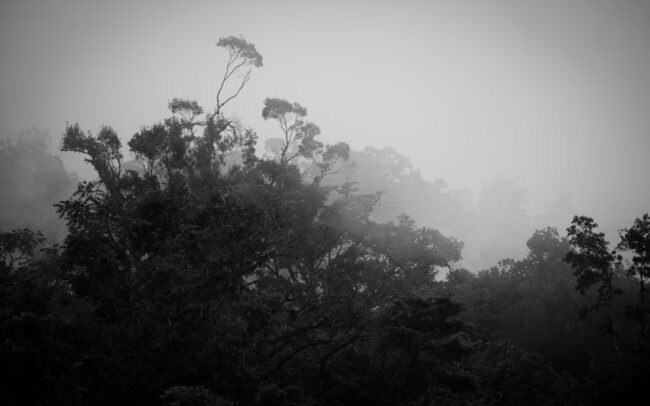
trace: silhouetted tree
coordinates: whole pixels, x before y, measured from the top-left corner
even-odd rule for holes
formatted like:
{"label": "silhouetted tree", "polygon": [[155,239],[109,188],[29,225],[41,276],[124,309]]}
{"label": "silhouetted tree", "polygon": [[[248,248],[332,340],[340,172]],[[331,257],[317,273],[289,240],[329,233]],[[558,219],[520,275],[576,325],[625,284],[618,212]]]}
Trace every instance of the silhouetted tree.
{"label": "silhouetted tree", "polygon": [[[81,183],[73,196],[57,205],[60,214],[67,220],[69,232],[61,258],[62,275],[75,301],[88,304],[90,321],[85,332],[93,343],[83,352],[93,359],[79,361],[87,373],[77,381],[84,401],[96,404],[134,402],[155,403],[164,392],[166,402],[223,402],[301,404],[322,399],[338,399],[329,380],[340,373],[342,352],[362,347],[385,333],[378,320],[390,306],[405,297],[421,294],[434,284],[438,270],[459,259],[461,244],[431,229],[417,227],[406,215],[396,223],[376,224],[369,218],[378,196],[354,194],[348,185],[320,186],[320,180],[337,169],[350,150],[346,144],[324,145],[317,140],[318,126],[303,121],[307,109],[280,99],[266,99],[263,116],[278,121],[285,137],[278,161],[255,157],[255,135],[224,115],[220,95],[214,112],[208,113],[194,101],[174,98],[169,105],[172,116],[135,134],[127,144],[141,165],[124,165],[120,138],[109,126],[102,127],[96,135],[69,124],[64,135],[63,150],[80,152],[98,173],[98,180]],[[262,64],[253,46],[231,38],[221,43],[231,53],[224,80],[230,80],[238,69]],[[235,94],[249,80],[247,73]]]}
{"label": "silhouetted tree", "polygon": [[638,301],[635,306],[628,308],[628,314],[639,323],[640,339],[641,345],[647,345],[647,319],[650,314],[649,310],[650,306],[648,294],[648,280],[650,277],[650,216],[647,213],[640,218],[636,218],[632,227],[621,231],[621,241],[617,246],[617,250],[628,251],[632,253],[632,263],[627,270],[627,275],[638,280]]}

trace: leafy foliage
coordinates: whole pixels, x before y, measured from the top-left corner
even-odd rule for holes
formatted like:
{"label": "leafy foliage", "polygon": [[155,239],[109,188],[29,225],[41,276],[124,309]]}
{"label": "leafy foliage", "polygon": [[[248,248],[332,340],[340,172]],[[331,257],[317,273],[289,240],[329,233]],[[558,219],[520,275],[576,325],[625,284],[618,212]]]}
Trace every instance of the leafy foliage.
{"label": "leafy foliage", "polygon": [[[401,345],[384,335],[390,325],[385,317],[404,303],[414,306],[418,299],[401,300],[434,285],[437,271],[459,258],[461,244],[432,229],[417,228],[407,216],[397,223],[379,224],[368,219],[377,196],[354,194],[348,185],[321,187],[318,182],[350,154],[346,143],[325,146],[316,139],[320,131],[315,124],[302,121],[306,108],[277,99],[267,99],[264,116],[278,121],[285,134],[284,152],[278,160],[255,157],[255,134],[224,115],[219,97],[214,112],[208,113],[194,101],[176,98],[168,104],[173,116],[140,131],[127,143],[140,165],[124,164],[120,138],[109,126],[102,127],[97,134],[81,130],[77,124],[67,125],[62,149],[81,153],[97,172],[98,180],[80,183],[74,195],[56,206],[67,222],[69,234],[62,252],[57,255],[56,294],[52,293],[45,309],[56,323],[80,328],[80,336],[45,335],[62,346],[76,350],[66,356],[75,367],[60,370],[61,378],[71,381],[80,391],[65,395],[70,403],[113,404],[117,403],[226,404],[230,398],[242,404],[307,404],[325,399],[345,403],[335,384],[346,362],[343,353],[352,350],[364,357],[381,347]],[[225,82],[239,69],[262,65],[253,46],[231,36],[218,42],[230,52]],[[432,345],[457,331],[453,322],[447,328],[422,331],[419,339]],[[459,310],[450,303],[433,302],[442,320]],[[311,160],[311,166],[292,164],[299,159]],[[18,321],[11,321],[9,331],[20,331]],[[13,365],[25,357],[7,355]],[[10,320],[20,320],[20,311]],[[398,362],[392,369],[405,367]]]}
{"label": "leafy foliage", "polygon": [[[610,252],[591,218],[576,218],[567,239],[552,228],[537,230],[528,241],[529,255],[521,261],[507,260],[477,275],[452,267],[460,260],[463,243],[402,214],[385,223],[372,216],[382,194],[357,190],[352,183],[334,181],[352,154],[347,143],[322,144],[318,125],[304,121],[308,110],[299,104],[276,98],[265,99],[262,116],[278,123],[283,135],[274,154],[259,158],[255,152],[257,135],[223,112],[224,105],[238,95],[263,57],[242,37],[226,37],[216,43],[229,53],[215,108],[209,111],[191,100],[173,99],[169,104],[171,117],[141,129],[126,144],[137,161],[124,162],[121,138],[107,125],[94,134],[74,124],[66,126],[62,148],[82,154],[95,169],[99,178],[78,184],[76,191],[56,207],[69,226],[64,246],[43,247],[41,233],[21,229],[0,233],[0,380],[1,404],[287,405],[404,405],[581,404],[611,401],[613,395],[636,394],[648,380],[644,325],[646,314],[648,216],[623,233],[619,249],[633,251],[633,265],[621,274],[622,259]],[[424,185],[418,173],[394,151],[366,150],[374,162],[382,162],[381,177],[399,189]],[[602,334],[595,312],[581,320],[577,310],[593,299],[614,310],[616,289],[621,300],[636,299],[635,318],[626,319],[613,310],[608,319],[615,334]],[[620,342],[621,360],[613,356],[612,341]],[[236,89],[224,100],[223,91],[234,80]],[[520,195],[515,189],[509,198],[516,208]],[[429,196],[443,197],[439,184]],[[620,371],[619,378],[597,371]],[[447,196],[449,206],[463,198]],[[448,269],[446,282],[439,278],[442,269]],[[590,381],[606,389],[599,395]],[[628,339],[640,330],[636,345]]]}

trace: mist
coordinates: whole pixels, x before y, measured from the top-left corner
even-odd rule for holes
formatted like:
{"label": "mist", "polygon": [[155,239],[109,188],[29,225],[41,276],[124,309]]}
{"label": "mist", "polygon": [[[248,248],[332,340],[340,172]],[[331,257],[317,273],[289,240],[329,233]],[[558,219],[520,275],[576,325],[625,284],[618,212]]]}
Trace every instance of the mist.
{"label": "mist", "polygon": [[0,338],[0,404],[285,405],[458,405],[641,404],[650,382],[650,192],[650,2],[643,0],[473,0],[333,1],[5,0],[0,5]]}
{"label": "mist", "polygon": [[[465,258],[475,257],[469,251],[488,251],[481,241],[490,241],[491,261],[501,255],[520,258],[525,252],[525,238],[536,228],[551,226],[566,229],[574,213],[596,217],[610,238],[650,207],[649,162],[645,156],[650,146],[650,77],[650,29],[648,4],[644,1],[492,2],[384,2],[284,2],[270,9],[262,2],[198,2],[189,8],[173,2],[79,2],[11,1],[2,3],[0,132],[6,139],[34,126],[51,132],[56,146],[67,122],[73,120],[92,130],[109,123],[125,141],[141,127],[159,120],[173,96],[191,97],[211,106],[221,62],[212,42],[224,32],[240,32],[265,50],[265,64],[232,109],[244,124],[257,130],[262,140],[277,137],[277,129],[260,117],[262,99],[277,94],[309,107],[310,118],[320,126],[324,141],[347,141],[354,150],[391,148],[410,161],[426,182],[442,181],[450,191],[466,191],[475,212],[490,193],[491,184],[509,182],[517,191],[517,216],[492,217],[493,224],[477,225],[476,235],[433,222],[435,214],[415,214],[413,207],[392,205],[391,215],[405,212],[466,242]],[[92,169],[74,154],[62,154],[67,169],[88,180],[94,176]],[[518,245],[505,241],[516,235]]]}
{"label": "mist", "polygon": [[[275,127],[261,119],[261,101],[276,94],[309,107],[310,118],[321,127],[323,140],[348,142],[354,150],[392,148],[409,159],[425,180],[443,179],[450,189],[470,191],[477,203],[484,188],[496,179],[507,178],[526,191],[523,204],[532,225],[542,220],[562,228],[567,225],[567,217],[550,219],[547,208],[562,198],[579,213],[594,216],[608,231],[624,227],[650,207],[650,189],[647,185],[650,120],[647,114],[650,103],[650,27],[647,1],[572,1],[560,2],[418,2],[281,2],[270,8],[263,2],[196,2],[190,7],[173,2],[153,2],[21,1],[3,2],[0,32],[0,104],[0,132],[6,138],[32,126],[51,131],[56,145],[67,121],[78,121],[83,128],[94,129],[109,123],[125,141],[142,126],[161,119],[172,97],[190,97],[211,106],[223,56],[214,50],[214,41],[225,32],[241,33],[265,50],[265,65],[231,108],[245,125],[257,129],[261,139],[277,136]],[[86,179],[93,176],[92,170],[71,154],[63,156],[66,167]]]}

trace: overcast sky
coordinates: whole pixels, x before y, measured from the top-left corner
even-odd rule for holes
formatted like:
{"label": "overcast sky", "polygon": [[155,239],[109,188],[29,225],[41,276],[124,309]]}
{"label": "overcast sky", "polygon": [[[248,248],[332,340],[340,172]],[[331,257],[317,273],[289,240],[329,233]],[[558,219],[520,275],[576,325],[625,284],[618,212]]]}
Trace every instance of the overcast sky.
{"label": "overcast sky", "polygon": [[16,135],[21,129],[37,126],[59,137],[69,120],[95,132],[102,123],[113,126],[125,142],[140,128],[167,116],[166,103],[175,96],[196,99],[207,108],[212,107],[226,54],[213,43],[222,36],[243,34],[264,57],[264,62],[240,97],[228,106],[228,112],[237,114],[245,125],[255,128],[262,139],[279,135],[273,125],[260,119],[264,97],[281,97],[306,105],[310,119],[320,125],[325,142],[346,141],[355,149],[390,146],[411,159],[427,179],[443,177],[451,188],[478,191],[483,181],[503,174],[530,191],[531,204],[537,208],[563,194],[571,194],[574,205],[588,215],[630,221],[650,208],[650,0],[593,0],[307,1],[184,1],[2,0],[0,8],[0,135]]}

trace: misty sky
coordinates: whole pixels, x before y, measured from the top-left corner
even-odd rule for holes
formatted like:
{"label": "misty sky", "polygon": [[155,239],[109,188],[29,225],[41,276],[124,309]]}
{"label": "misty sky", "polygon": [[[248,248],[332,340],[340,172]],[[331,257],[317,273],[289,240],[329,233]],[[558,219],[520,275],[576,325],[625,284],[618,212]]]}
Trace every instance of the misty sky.
{"label": "misty sky", "polygon": [[261,118],[262,101],[269,96],[297,101],[308,108],[310,119],[320,125],[325,142],[346,141],[355,149],[390,146],[411,159],[427,179],[443,177],[451,188],[478,191],[483,181],[503,174],[530,191],[531,204],[538,208],[563,194],[571,194],[575,208],[598,219],[628,222],[650,208],[650,1],[645,0],[351,1],[91,1],[3,0],[0,4],[0,136],[10,136],[32,126],[48,129],[58,138],[69,120],[95,132],[102,123],[112,125],[126,142],[140,127],[167,117],[166,103],[174,97],[196,98],[205,108],[212,108],[226,54],[213,43],[222,36],[243,34],[264,57],[264,67],[258,70],[238,99],[228,106],[227,113],[236,113],[245,125],[255,128],[262,139],[279,135],[275,127]]}

